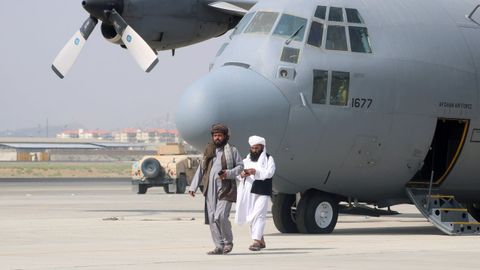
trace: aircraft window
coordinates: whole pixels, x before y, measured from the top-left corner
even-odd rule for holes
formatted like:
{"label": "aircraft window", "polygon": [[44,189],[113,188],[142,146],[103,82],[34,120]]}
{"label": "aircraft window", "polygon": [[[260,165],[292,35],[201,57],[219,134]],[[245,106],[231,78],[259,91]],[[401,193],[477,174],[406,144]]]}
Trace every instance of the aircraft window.
{"label": "aircraft window", "polygon": [[319,104],[326,104],[327,91],[328,81],[328,71],[319,70],[315,70],[313,71],[314,75],[313,84],[312,103]]}
{"label": "aircraft window", "polygon": [[342,8],[336,7],[330,7],[329,17],[329,21],[343,22],[343,15]]}
{"label": "aircraft window", "polygon": [[307,19],[299,17],[286,14],[283,14],[281,17],[279,22],[276,27],[273,34],[279,36],[287,38],[294,36],[294,40],[298,41],[302,41],[304,36],[307,20]]}
{"label": "aircraft window", "polygon": [[347,51],[347,44],[345,31],[345,27],[343,26],[329,25],[327,31],[326,49],[337,50]]}
{"label": "aircraft window", "polygon": [[244,16],[240,21],[235,28],[234,33],[233,31],[232,36],[238,34],[242,32],[250,21],[254,14],[253,12],[252,12],[245,15]]}
{"label": "aircraft window", "polygon": [[346,8],[347,21],[350,23],[363,23],[363,21],[357,9]]}
{"label": "aircraft window", "polygon": [[278,13],[272,12],[257,12],[253,19],[245,31],[245,33],[255,33],[268,34],[272,28],[278,16]]}
{"label": "aircraft window", "polygon": [[224,43],[219,49],[216,55],[216,57],[220,56],[223,52],[227,46],[228,44],[229,43]]}
{"label": "aircraft window", "polygon": [[323,35],[323,24],[315,21],[312,21],[307,43],[310,45],[318,47],[321,47]]}
{"label": "aircraft window", "polygon": [[351,48],[352,52],[370,53],[372,52],[371,50],[367,28],[363,27],[349,26],[349,32],[350,36]]}
{"label": "aircraft window", "polygon": [[281,57],[281,61],[285,62],[294,63],[298,63],[299,54],[300,50],[295,48],[288,47],[284,47],[282,53]]}
{"label": "aircraft window", "polygon": [[349,81],[349,74],[348,72],[344,72],[332,71],[331,93],[330,94],[330,104],[333,105],[343,106],[347,106],[348,101]]}
{"label": "aircraft window", "polygon": [[314,17],[324,20],[325,20],[326,14],[326,7],[324,6],[317,6]]}

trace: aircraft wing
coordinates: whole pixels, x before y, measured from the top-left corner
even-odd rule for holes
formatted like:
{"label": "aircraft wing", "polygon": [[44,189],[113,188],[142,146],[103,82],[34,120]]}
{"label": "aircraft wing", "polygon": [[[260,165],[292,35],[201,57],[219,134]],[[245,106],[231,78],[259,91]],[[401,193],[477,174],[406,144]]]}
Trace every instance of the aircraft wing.
{"label": "aircraft wing", "polygon": [[205,3],[209,6],[225,13],[242,16],[247,13],[250,8],[258,2],[257,0],[225,0],[221,1],[215,0],[205,0]]}

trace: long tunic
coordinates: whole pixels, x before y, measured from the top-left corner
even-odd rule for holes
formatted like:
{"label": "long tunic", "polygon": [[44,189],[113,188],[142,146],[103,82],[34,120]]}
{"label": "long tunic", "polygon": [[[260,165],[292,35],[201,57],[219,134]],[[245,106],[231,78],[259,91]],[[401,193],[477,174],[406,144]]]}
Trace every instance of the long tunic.
{"label": "long tunic", "polygon": [[[228,201],[218,199],[218,195],[222,185],[221,180],[217,173],[222,170],[221,159],[223,152],[223,148],[216,148],[216,155],[212,161],[212,167],[210,171],[208,189],[206,193],[206,200],[209,223],[213,241],[217,248],[221,248],[226,244],[231,244],[233,241],[233,236],[231,230],[231,225],[229,219],[229,215],[232,203]],[[232,147],[232,153],[235,163],[235,167],[229,170],[225,170],[227,174],[226,179],[234,179],[243,169],[243,162],[240,155],[235,147]],[[202,179],[203,173],[203,169],[199,166],[192,180],[189,191],[196,191]]]}
{"label": "long tunic", "polygon": [[237,189],[237,196],[235,222],[238,224],[242,224],[249,223],[251,228],[251,233],[252,239],[260,240],[262,238],[266,220],[266,216],[268,209],[269,196],[256,194],[251,193],[251,188],[255,180],[263,180],[272,178],[275,172],[275,165],[273,157],[268,157],[266,166],[261,166],[260,162],[254,162],[250,160],[249,156],[243,160],[245,169],[255,168],[257,174],[243,178],[239,176],[237,178],[239,182]]}

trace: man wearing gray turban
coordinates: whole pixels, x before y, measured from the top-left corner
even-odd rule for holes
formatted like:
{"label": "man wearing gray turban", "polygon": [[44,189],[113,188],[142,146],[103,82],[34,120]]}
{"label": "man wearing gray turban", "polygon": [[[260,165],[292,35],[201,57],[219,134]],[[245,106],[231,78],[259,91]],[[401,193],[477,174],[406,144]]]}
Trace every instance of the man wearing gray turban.
{"label": "man wearing gray turban", "polygon": [[212,140],[205,148],[202,164],[198,168],[192,180],[189,190],[189,194],[194,198],[197,188],[203,184],[203,192],[206,199],[206,204],[210,229],[215,248],[206,254],[213,255],[227,254],[232,251],[233,245],[233,235],[229,218],[232,202],[236,202],[236,177],[243,169],[243,164],[241,156],[236,148],[228,143],[229,137],[229,132],[228,127],[222,124],[214,124],[211,129]]}

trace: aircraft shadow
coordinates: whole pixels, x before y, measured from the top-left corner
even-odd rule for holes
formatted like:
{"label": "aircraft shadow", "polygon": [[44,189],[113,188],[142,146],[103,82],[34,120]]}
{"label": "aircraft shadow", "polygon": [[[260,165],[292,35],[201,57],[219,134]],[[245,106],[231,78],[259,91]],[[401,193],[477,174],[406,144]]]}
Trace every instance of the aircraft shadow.
{"label": "aircraft shadow", "polygon": [[[413,227],[386,227],[364,228],[336,228],[330,236],[341,235],[433,235],[446,236],[441,231],[433,226],[417,226]],[[293,237],[299,234],[290,234],[275,233],[266,235],[273,236],[281,236],[290,235]],[[322,235],[317,235],[320,237]]]}
{"label": "aircraft shadow", "polygon": [[121,213],[147,213],[151,214],[164,213],[204,213],[204,211],[202,210],[180,210],[182,209],[176,210],[158,210],[138,209],[118,210],[110,210],[104,209],[106,210],[95,209],[97,210],[85,210],[85,212],[102,212]]}
{"label": "aircraft shadow", "polygon": [[227,256],[251,256],[268,255],[281,255],[304,254],[308,254],[311,252],[269,252],[268,250],[264,250],[262,251],[257,252],[239,253],[231,253]]}

